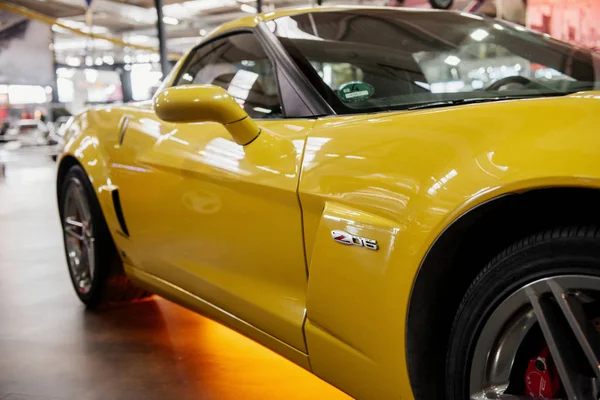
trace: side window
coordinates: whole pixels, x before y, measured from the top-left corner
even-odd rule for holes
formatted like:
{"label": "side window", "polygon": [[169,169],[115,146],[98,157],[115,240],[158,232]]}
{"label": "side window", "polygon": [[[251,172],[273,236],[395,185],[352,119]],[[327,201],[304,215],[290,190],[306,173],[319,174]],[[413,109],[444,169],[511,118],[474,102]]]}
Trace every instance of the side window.
{"label": "side window", "polygon": [[240,33],[216,40],[197,49],[183,70],[175,85],[194,84],[211,84],[219,86],[228,91],[252,118],[282,118],[282,111],[278,93],[275,67],[267,56],[257,38],[252,33]]}

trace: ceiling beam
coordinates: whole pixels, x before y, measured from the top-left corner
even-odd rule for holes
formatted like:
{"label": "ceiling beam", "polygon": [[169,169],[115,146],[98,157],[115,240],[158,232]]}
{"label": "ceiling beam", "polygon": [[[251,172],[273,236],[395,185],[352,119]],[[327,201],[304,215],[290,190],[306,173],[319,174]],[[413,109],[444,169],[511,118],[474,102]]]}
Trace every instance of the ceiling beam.
{"label": "ceiling beam", "polygon": [[[56,25],[63,29],[75,34],[102,40],[105,40],[118,46],[134,48],[140,50],[156,52],[159,50],[155,47],[136,44],[111,36],[86,32],[59,22],[53,18],[25,8],[7,3],[0,3],[0,8],[23,16],[27,18],[39,21],[51,25]],[[176,60],[179,59],[181,55],[176,53],[170,53],[168,58]]]}

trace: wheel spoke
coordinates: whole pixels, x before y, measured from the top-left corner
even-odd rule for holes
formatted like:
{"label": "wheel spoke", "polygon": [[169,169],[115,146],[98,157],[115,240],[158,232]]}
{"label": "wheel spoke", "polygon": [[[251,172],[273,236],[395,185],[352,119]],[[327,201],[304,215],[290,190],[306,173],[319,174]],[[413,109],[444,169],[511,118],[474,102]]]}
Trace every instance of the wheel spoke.
{"label": "wheel spoke", "polygon": [[74,198],[77,205],[77,209],[84,224],[90,220],[90,215],[88,207],[85,198],[82,187],[78,186],[74,191]]}
{"label": "wheel spoke", "polygon": [[70,182],[64,204],[63,212],[66,217],[63,221],[63,227],[65,234],[65,244],[67,252],[69,266],[74,285],[80,293],[87,293],[91,290],[95,267],[95,239],[93,234],[92,215],[89,208],[83,186],[80,181],[73,178]]}
{"label": "wheel spoke", "polygon": [[591,380],[579,374],[580,364],[575,356],[569,347],[570,338],[568,330],[564,324],[560,309],[547,297],[542,297],[531,287],[527,287],[525,291],[531,305],[536,315],[540,327],[549,349],[559,374],[563,386],[569,400],[594,399]]}
{"label": "wheel spoke", "polygon": [[77,232],[75,230],[73,226],[66,226],[65,229],[65,233],[67,233],[69,235],[74,237],[83,242],[85,239],[84,237]]}
{"label": "wheel spoke", "polygon": [[82,229],[84,226],[85,225],[81,222],[74,219],[70,217],[67,217],[65,220],[65,224],[66,224],[69,226],[77,227]]}
{"label": "wheel spoke", "polygon": [[597,379],[600,379],[600,337],[594,327],[586,316],[582,304],[574,294],[568,294],[554,279],[547,282],[567,321],[571,329],[586,357]]}

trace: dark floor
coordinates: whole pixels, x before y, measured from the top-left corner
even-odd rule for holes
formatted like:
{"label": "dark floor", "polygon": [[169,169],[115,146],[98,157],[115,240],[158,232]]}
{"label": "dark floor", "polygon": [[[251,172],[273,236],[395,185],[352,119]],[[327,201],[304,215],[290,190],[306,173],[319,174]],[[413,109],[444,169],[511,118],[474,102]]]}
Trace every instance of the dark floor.
{"label": "dark floor", "polygon": [[347,399],[342,393],[283,358],[221,325],[159,298],[141,303],[98,312],[87,312],[75,296],[69,280],[64,258],[59,221],[56,210],[54,186],[55,166],[43,149],[24,149],[8,165],[6,178],[0,181],[0,400],[89,399],[320,399]]}

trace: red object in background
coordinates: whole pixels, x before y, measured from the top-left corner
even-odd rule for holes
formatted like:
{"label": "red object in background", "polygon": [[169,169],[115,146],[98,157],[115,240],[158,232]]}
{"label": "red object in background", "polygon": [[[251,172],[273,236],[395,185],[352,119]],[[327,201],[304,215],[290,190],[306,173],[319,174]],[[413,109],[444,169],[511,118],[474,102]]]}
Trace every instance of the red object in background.
{"label": "red object in background", "polygon": [[600,19],[600,1],[596,0],[528,0],[527,11],[527,24],[531,29],[546,33],[558,39],[594,49],[600,49],[600,24],[597,23]]}
{"label": "red object in background", "polygon": [[536,71],[542,69],[547,69],[547,67],[540,64],[535,63],[531,63],[530,66],[531,70],[535,72]]}
{"label": "red object in background", "polygon": [[4,121],[8,116],[8,111],[6,107],[0,107],[0,122]]}
{"label": "red object in background", "polygon": [[548,347],[545,347],[537,358],[531,359],[529,362],[525,378],[526,391],[525,395],[529,396],[533,396],[537,398],[553,398],[557,395],[560,388],[560,379],[556,368],[550,355]]}

